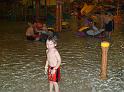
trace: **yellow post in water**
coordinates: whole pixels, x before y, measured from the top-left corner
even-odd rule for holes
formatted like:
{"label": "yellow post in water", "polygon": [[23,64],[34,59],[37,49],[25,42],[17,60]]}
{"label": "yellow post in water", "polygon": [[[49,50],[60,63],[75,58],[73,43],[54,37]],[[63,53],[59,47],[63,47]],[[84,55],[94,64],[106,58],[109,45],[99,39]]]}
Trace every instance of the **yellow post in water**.
{"label": "yellow post in water", "polygon": [[102,61],[101,68],[100,79],[105,80],[107,79],[107,54],[110,43],[106,41],[102,41],[104,42],[101,42],[102,54]]}

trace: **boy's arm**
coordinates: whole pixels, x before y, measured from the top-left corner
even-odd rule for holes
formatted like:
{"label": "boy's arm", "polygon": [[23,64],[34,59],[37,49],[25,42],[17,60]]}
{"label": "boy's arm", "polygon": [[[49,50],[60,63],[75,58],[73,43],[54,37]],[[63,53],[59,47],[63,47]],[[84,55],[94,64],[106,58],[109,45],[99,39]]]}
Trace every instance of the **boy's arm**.
{"label": "boy's arm", "polygon": [[[48,66],[48,60],[46,60],[45,69],[45,74],[47,74]],[[46,52],[47,54],[47,49]]]}
{"label": "boy's arm", "polygon": [[55,51],[55,55],[57,59],[57,65],[53,68],[56,69],[60,66],[61,62],[61,57],[58,51]]}
{"label": "boy's arm", "polygon": [[46,60],[45,68],[48,68],[48,60]]}
{"label": "boy's arm", "polygon": [[44,73],[47,74],[48,66],[48,60],[46,60],[45,71]]}

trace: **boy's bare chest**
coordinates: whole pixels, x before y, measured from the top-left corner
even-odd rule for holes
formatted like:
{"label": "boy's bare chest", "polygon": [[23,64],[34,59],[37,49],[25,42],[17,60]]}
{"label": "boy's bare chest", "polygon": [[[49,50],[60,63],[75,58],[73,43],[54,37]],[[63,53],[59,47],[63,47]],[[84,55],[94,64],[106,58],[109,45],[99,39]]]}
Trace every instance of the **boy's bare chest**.
{"label": "boy's bare chest", "polygon": [[48,57],[54,57],[55,55],[55,53],[51,51],[50,50],[47,54]]}

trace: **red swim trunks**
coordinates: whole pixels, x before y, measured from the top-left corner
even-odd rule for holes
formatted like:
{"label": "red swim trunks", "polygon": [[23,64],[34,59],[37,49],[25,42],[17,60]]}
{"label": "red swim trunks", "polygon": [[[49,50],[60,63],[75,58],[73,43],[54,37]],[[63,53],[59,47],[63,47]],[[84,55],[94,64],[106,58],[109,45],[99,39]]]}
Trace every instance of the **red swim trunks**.
{"label": "red swim trunks", "polygon": [[55,74],[51,74],[51,70],[55,67],[50,67],[49,65],[48,70],[48,80],[50,81],[59,82],[60,80],[60,67],[57,69],[56,70]]}

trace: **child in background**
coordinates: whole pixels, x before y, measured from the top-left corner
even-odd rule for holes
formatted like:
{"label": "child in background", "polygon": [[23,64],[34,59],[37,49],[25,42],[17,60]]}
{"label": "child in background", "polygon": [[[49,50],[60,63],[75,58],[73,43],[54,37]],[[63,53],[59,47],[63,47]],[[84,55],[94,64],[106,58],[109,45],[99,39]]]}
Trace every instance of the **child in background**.
{"label": "child in background", "polygon": [[27,40],[35,40],[34,34],[33,25],[30,23],[28,23],[29,26],[26,30],[26,34]]}
{"label": "child in background", "polygon": [[41,32],[43,34],[48,35],[48,29],[46,24],[43,24]]}
{"label": "child in background", "polygon": [[111,13],[107,13],[105,16],[105,29],[106,35],[110,40],[111,36],[113,30],[114,32],[114,22],[113,15]]}
{"label": "child in background", "polygon": [[53,86],[55,88],[55,92],[59,92],[59,88],[58,83],[60,79],[60,70],[61,58],[59,53],[55,47],[56,47],[57,43],[55,40],[56,39],[54,39],[50,37],[49,37],[46,42],[47,51],[46,49],[47,58],[45,68],[45,73],[48,72],[48,78],[50,85],[50,92],[53,92]]}

